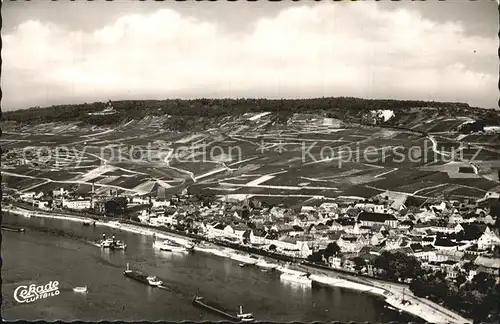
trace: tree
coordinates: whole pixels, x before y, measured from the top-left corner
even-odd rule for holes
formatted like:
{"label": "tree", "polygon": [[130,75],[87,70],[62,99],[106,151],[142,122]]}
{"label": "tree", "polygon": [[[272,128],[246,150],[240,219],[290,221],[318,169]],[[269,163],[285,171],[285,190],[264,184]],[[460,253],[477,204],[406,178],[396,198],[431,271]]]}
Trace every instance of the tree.
{"label": "tree", "polygon": [[248,220],[250,216],[250,212],[248,208],[245,206],[246,207],[242,209],[241,214],[241,218],[244,220]]}
{"label": "tree", "polygon": [[322,263],[323,261],[323,251],[321,250],[313,252],[311,255],[310,254],[307,258],[309,261],[317,263]]}
{"label": "tree", "polygon": [[120,208],[120,205],[114,200],[108,200],[104,205],[105,212],[106,216],[110,216],[115,217],[121,214],[122,212]]}
{"label": "tree", "polygon": [[357,272],[360,272],[366,265],[366,264],[365,260],[359,257],[355,257],[355,258],[351,260],[353,261],[355,265],[354,268]]}
{"label": "tree", "polygon": [[460,273],[455,279],[455,280],[457,287],[459,287],[467,281],[467,280],[464,274],[462,273]]}
{"label": "tree", "polygon": [[277,248],[276,245],[272,244],[269,246],[269,250],[272,251],[276,251]]}
{"label": "tree", "polygon": [[494,277],[488,274],[483,272],[479,272],[471,281],[471,283],[474,287],[474,289],[475,289],[481,293],[485,293],[494,286],[496,281]]}
{"label": "tree", "polygon": [[335,242],[331,242],[333,243],[329,243],[324,251],[323,255],[327,260],[330,256],[334,256],[341,252],[341,250],[337,243]]}

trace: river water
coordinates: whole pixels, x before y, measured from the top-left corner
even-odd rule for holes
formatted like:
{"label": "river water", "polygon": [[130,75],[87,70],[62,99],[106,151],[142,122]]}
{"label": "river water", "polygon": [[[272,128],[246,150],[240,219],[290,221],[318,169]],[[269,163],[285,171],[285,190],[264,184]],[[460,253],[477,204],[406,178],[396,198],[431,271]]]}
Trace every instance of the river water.
{"label": "river water", "polygon": [[[155,251],[152,247],[152,238],[105,227],[86,227],[78,222],[3,214],[3,223],[26,227],[26,233],[19,233],[2,231],[2,264],[3,293],[2,316],[5,320],[84,320],[88,321],[109,320],[167,320],[171,321],[190,320],[223,320],[225,319],[193,306],[191,302],[193,295],[200,295],[236,312],[241,304],[245,312],[252,312],[258,321],[364,321],[385,322],[390,321],[407,322],[416,319],[384,308],[384,302],[380,298],[354,291],[330,287],[317,287],[307,288],[280,281],[279,274],[271,272],[265,273],[254,267],[239,267],[238,262],[200,252],[177,254]],[[17,286],[33,284],[44,285],[51,281],[59,281],[60,294],[28,304],[19,303],[12,297]],[[169,290],[154,289],[125,277],[122,273],[128,262],[130,267],[161,278]],[[103,233],[113,234],[127,243],[127,251],[106,251],[91,245],[87,241],[100,239]],[[72,288],[85,285],[89,288],[87,294],[74,293]]]}

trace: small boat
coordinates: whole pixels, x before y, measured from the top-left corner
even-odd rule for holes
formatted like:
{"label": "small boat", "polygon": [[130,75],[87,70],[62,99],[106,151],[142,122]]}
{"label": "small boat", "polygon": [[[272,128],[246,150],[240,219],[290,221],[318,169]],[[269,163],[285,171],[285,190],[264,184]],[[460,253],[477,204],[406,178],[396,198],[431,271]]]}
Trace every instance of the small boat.
{"label": "small boat", "polygon": [[74,293],[75,292],[82,293],[86,293],[88,292],[87,287],[88,286],[83,286],[85,287],[77,287],[73,288]]}
{"label": "small boat", "polygon": [[239,265],[240,267],[244,267],[247,265],[244,263],[240,263]]}

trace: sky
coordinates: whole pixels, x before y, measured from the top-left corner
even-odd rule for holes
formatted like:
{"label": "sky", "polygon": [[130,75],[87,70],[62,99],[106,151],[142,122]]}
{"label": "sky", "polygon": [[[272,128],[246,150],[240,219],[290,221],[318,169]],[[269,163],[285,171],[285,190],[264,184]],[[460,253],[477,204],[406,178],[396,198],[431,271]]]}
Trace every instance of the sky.
{"label": "sky", "polygon": [[371,1],[341,2],[264,2],[212,2],[94,1],[56,2],[44,1],[2,2],[2,111],[40,106],[113,100],[185,98],[297,98],[349,96],[377,99],[397,99],[466,102],[472,106],[498,108],[498,6],[496,1],[429,1],[375,2]]}

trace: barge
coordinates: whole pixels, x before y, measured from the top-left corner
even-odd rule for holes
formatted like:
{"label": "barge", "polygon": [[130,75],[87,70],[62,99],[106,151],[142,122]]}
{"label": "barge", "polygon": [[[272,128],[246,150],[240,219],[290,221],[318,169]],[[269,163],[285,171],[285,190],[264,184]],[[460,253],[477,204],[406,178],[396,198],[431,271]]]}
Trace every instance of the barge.
{"label": "barge", "polygon": [[213,303],[208,302],[204,297],[198,296],[194,296],[192,301],[194,305],[204,308],[229,319],[236,322],[250,322],[254,321],[253,313],[243,313],[241,305],[240,308],[240,312],[233,315],[228,311],[217,305]]}
{"label": "barge", "polygon": [[25,232],[25,229],[24,228],[20,228],[16,227],[6,226],[2,225],[1,228],[1,230],[9,231],[14,232]]}
{"label": "barge", "polygon": [[142,283],[153,287],[159,287],[163,285],[163,283],[158,277],[154,276],[149,276],[138,271],[132,270],[129,269],[129,265],[127,262],[127,268],[123,273],[125,276]]}

